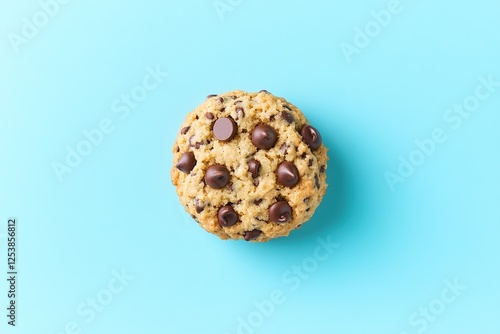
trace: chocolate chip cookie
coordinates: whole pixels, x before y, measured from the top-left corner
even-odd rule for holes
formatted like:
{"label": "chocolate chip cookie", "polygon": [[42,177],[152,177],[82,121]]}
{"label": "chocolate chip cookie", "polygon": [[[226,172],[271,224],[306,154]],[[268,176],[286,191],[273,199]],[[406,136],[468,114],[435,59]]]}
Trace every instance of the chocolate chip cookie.
{"label": "chocolate chip cookie", "polygon": [[321,201],[326,191],[327,150],[317,129],[310,124],[300,110],[282,98],[277,97],[266,91],[252,93],[234,91],[225,94],[209,95],[203,103],[187,115],[173,147],[173,164],[171,178],[183,206],[204,229],[224,239],[243,239],[248,241],[261,242],[286,235],[310,219]]}

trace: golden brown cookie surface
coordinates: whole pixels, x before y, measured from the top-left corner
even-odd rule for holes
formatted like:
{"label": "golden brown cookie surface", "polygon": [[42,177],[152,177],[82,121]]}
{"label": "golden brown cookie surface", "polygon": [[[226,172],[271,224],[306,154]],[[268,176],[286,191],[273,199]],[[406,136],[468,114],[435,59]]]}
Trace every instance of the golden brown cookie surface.
{"label": "golden brown cookie surface", "polygon": [[242,239],[259,242],[286,235],[310,219],[326,192],[326,177],[327,151],[317,129],[310,125],[300,110],[288,102],[265,91],[254,93],[235,91],[223,94],[208,96],[206,100],[186,117],[173,148],[174,162],[171,172],[171,178],[181,202],[190,215],[206,230],[224,239]]}

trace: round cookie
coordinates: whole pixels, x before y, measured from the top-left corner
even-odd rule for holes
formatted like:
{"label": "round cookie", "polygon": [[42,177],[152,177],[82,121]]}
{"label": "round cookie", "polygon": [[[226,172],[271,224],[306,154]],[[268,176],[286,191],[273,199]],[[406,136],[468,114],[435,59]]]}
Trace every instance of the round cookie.
{"label": "round cookie", "polygon": [[252,93],[235,91],[218,95],[209,95],[203,103],[187,115],[173,147],[173,164],[171,178],[181,202],[189,214],[206,230],[224,239],[242,239],[255,242],[263,242],[278,237],[285,236],[311,218],[326,192],[327,150],[317,129],[311,126],[300,110],[282,98],[277,97],[266,91]]}

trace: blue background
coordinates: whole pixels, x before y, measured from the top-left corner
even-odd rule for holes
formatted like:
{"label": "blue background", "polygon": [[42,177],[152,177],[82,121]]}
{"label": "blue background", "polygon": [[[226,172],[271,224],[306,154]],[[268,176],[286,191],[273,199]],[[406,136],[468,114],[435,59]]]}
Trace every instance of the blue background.
{"label": "blue background", "polygon": [[[499,333],[500,289],[499,246],[500,201],[499,160],[500,86],[459,126],[443,119],[448,110],[474,93],[481,77],[500,80],[500,5],[494,0],[462,1],[401,0],[399,10],[380,31],[371,32],[370,43],[347,58],[341,50],[342,42],[355,46],[356,31],[374,20],[371,11],[387,10],[389,1],[221,1],[226,11],[218,13],[213,1],[87,1],[62,3],[44,25],[17,48],[11,41],[13,34],[21,34],[24,23],[42,10],[38,1],[3,1],[0,7],[0,111],[1,187],[0,192],[1,254],[6,254],[6,218],[18,217],[19,229],[18,327],[6,326],[7,282],[0,284],[0,329],[5,333],[192,333],[215,334],[252,333]],[[223,241],[205,232],[182,211],[170,180],[171,148],[184,116],[211,94],[237,89],[252,91],[266,89],[298,106],[321,132],[329,150],[328,193],[311,221],[287,237],[263,244]],[[68,146],[75,149],[85,138],[81,131],[95,129],[108,118],[114,129],[60,181],[53,169],[54,162],[65,163]],[[407,159],[436,128],[444,130],[447,140],[391,190],[385,173],[397,173],[401,157]],[[159,68],[169,74],[126,116],[117,112],[115,102],[141,84],[149,69]],[[341,245],[303,277],[297,289],[284,279],[294,265],[310,264],[320,237]],[[284,302],[273,306],[272,314],[259,318],[255,304],[270,298],[273,291],[282,291]],[[78,307],[95,297],[109,298],[92,320],[78,313]],[[442,293],[455,280],[463,287],[451,303],[441,303]],[[116,273],[124,270],[128,279],[118,293],[108,294]],[[257,327],[238,329],[241,320],[254,316],[259,322]],[[427,320],[418,313],[431,306],[437,313]],[[2,255],[0,268],[6,268],[6,255]]]}

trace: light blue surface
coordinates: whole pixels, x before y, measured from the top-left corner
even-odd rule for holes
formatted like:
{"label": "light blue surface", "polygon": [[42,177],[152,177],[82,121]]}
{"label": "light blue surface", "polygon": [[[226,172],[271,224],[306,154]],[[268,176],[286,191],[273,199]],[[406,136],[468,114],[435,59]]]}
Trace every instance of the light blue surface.
{"label": "light blue surface", "polygon": [[[500,137],[500,6],[498,1],[372,1],[266,1],[262,0],[180,1],[100,1],[90,0],[45,7],[54,16],[36,34],[23,19],[45,23],[38,1],[3,1],[0,7],[0,89],[0,146],[2,159],[0,201],[1,245],[0,268],[6,268],[6,218],[18,217],[19,227],[18,327],[7,326],[7,284],[0,284],[1,333],[189,333],[218,334],[317,333],[390,334],[439,333],[500,333],[499,205]],[[172,144],[185,114],[203,101],[206,95],[235,89],[254,91],[266,89],[295,103],[321,132],[330,152],[327,195],[312,220],[286,238],[263,244],[223,241],[205,232],[183,212],[169,178]],[[58,178],[53,163],[66,164],[67,149],[79,146],[90,153]],[[101,127],[108,132],[101,137],[93,132],[98,146],[85,147],[83,132]],[[467,119],[448,109],[464,102],[472,112]],[[132,92],[141,100],[132,109],[119,99]],[[416,167],[401,166],[403,176],[399,175],[400,157],[420,165]],[[319,246],[330,241],[336,244],[330,254]],[[428,156],[418,152],[416,141],[425,143]],[[498,84],[485,85],[481,82],[491,78]],[[34,35],[20,41],[22,32]],[[150,90],[140,89],[144,79]],[[148,74],[157,70],[156,81]]]}

